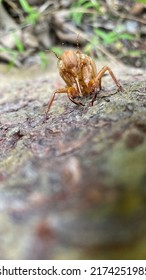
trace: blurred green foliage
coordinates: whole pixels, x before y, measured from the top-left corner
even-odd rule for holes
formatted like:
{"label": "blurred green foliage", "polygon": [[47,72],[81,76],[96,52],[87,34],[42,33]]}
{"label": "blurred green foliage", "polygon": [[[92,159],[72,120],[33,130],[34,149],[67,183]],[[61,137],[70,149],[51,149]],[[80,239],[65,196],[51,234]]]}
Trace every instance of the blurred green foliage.
{"label": "blurred green foliage", "polygon": [[141,3],[146,4],[146,0],[135,0],[135,2],[137,2]]}
{"label": "blurred green foliage", "polygon": [[44,51],[40,51],[39,54],[40,59],[41,63],[41,66],[42,70],[46,69],[46,68],[48,64],[48,59],[45,52]]}
{"label": "blurred green foliage", "polygon": [[18,55],[18,51],[10,49],[11,48],[4,47],[0,47],[0,53],[4,53],[8,54],[11,59],[9,61],[8,68],[9,70],[14,66]]}
{"label": "blurred green foliage", "polygon": [[123,33],[118,33],[114,31],[109,31],[108,33],[105,31],[104,31],[101,29],[94,28],[94,34],[98,36],[97,37],[101,39],[104,44],[109,45],[114,43],[120,40],[120,39],[127,40],[131,40],[135,37],[134,36],[125,32]]}
{"label": "blurred green foliage", "polygon": [[28,24],[35,24],[37,21],[40,15],[41,14],[26,1],[28,0],[19,0],[21,6],[24,11],[27,15],[25,19],[25,22]]}
{"label": "blurred green foliage", "polygon": [[79,1],[75,1],[72,5],[70,11],[70,16],[73,21],[76,25],[80,26],[84,15],[85,13],[89,13],[88,9],[95,9],[93,10],[98,11],[100,6],[100,5],[99,1],[95,1],[93,0],[89,1],[85,0],[77,0]]}
{"label": "blurred green foliage", "polygon": [[22,42],[19,38],[15,32],[14,31],[13,36],[15,43],[17,49],[19,53],[23,53],[24,51],[24,47]]}

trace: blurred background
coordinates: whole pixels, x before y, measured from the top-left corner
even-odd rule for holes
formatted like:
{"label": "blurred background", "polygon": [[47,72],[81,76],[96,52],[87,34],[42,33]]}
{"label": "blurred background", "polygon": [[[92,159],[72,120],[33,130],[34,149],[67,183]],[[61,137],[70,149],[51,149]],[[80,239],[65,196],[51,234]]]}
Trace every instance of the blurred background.
{"label": "blurred background", "polygon": [[17,66],[28,65],[35,63],[41,63],[44,67],[47,62],[45,50],[52,49],[58,54],[61,54],[63,47],[76,47],[78,36],[79,45],[86,54],[97,56],[107,56],[110,58],[116,57],[125,64],[137,67],[145,68],[146,64],[146,0],[95,0],[88,1],[84,0],[60,0],[56,1],[48,0],[0,0],[0,61],[8,62]]}

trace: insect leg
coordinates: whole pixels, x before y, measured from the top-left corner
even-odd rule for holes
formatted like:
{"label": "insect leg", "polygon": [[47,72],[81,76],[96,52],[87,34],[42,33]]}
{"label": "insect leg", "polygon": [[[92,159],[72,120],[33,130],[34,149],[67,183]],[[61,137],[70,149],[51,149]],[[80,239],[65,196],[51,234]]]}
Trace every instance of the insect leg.
{"label": "insect leg", "polygon": [[95,79],[95,80],[98,84],[100,89],[101,89],[101,79],[105,72],[108,71],[109,71],[109,73],[111,77],[114,81],[117,86],[122,93],[124,91],[122,87],[117,80],[111,69],[107,66],[106,66],[102,68],[98,73]]}
{"label": "insect leg", "polygon": [[95,88],[95,89],[93,93],[93,97],[90,103],[91,106],[93,106],[93,104],[96,99],[97,95],[99,92],[100,91]]}
{"label": "insect leg", "polygon": [[73,103],[77,105],[86,106],[84,104],[80,102],[75,100],[70,96],[69,97],[69,93],[68,96],[69,100],[73,102]]}
{"label": "insect leg", "polygon": [[74,87],[69,87],[68,90],[68,95],[67,93],[69,100],[70,98],[70,102],[71,100],[74,104],[84,106],[84,104],[79,101],[75,100],[75,97],[78,96],[79,96],[76,91]]}
{"label": "insect leg", "polygon": [[46,112],[45,111],[46,117],[50,109],[55,98],[56,93],[67,93],[68,92],[68,88],[64,87],[66,88],[62,88],[57,90],[53,93],[49,102],[48,105]]}

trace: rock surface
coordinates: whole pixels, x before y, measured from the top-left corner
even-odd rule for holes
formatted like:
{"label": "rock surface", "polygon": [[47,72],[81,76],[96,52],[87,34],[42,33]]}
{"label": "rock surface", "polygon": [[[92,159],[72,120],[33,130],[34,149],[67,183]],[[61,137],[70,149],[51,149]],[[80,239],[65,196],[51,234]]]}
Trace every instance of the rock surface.
{"label": "rock surface", "polygon": [[47,119],[44,114],[50,94],[55,88],[61,87],[63,83],[56,70],[56,64],[53,60],[46,73],[36,68],[18,70],[12,69],[11,72],[6,73],[5,67],[1,66],[0,83],[0,214],[0,259],[146,259],[146,225],[145,221],[146,211],[146,84],[144,74],[141,70],[137,70],[110,65],[115,74],[119,79],[124,88],[124,94],[119,93],[110,77],[106,76],[103,85],[106,90],[100,93],[92,108],[88,106],[90,98],[84,99],[85,107],[78,107],[71,103],[65,95],[57,95]]}

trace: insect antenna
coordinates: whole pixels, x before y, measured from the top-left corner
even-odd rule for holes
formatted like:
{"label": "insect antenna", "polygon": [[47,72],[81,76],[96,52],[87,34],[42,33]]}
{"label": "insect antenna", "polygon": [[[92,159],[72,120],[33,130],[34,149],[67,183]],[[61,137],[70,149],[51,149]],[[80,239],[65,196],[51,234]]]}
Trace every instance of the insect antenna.
{"label": "insect antenna", "polygon": [[79,40],[79,32],[77,35],[76,45],[77,43],[77,50],[80,51]]}
{"label": "insect antenna", "polygon": [[56,54],[55,51],[54,51],[50,49],[44,51],[47,52],[45,53],[51,52],[56,56],[58,60],[61,60],[61,57]]}

